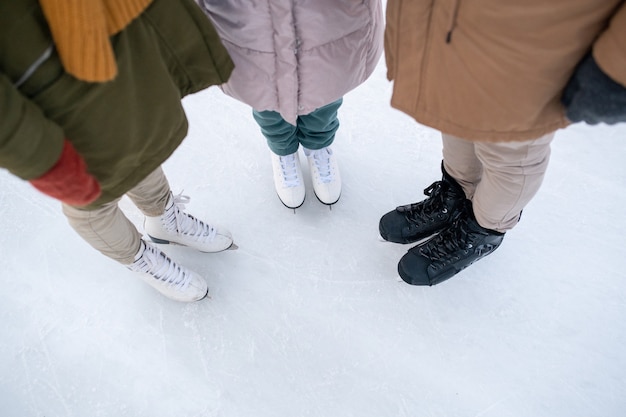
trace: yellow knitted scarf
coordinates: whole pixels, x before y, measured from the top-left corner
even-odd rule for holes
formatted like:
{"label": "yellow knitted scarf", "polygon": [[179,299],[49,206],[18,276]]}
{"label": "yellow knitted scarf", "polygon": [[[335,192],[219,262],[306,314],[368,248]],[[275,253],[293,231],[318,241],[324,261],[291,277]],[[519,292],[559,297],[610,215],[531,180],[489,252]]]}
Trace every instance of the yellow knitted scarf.
{"label": "yellow knitted scarf", "polygon": [[112,80],[117,75],[117,67],[113,50],[110,41],[110,37],[125,28],[132,20],[138,16],[148,7],[152,0],[39,0],[43,11],[50,28],[54,42],[62,63],[66,71],[81,80],[93,82],[102,82]]}

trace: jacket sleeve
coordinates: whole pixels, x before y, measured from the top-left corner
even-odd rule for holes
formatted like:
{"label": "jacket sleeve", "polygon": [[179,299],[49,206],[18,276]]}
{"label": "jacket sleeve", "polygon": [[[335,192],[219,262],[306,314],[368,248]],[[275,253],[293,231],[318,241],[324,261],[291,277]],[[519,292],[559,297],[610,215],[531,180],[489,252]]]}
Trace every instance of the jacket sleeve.
{"label": "jacket sleeve", "polygon": [[49,170],[60,157],[63,147],[64,135],[61,127],[48,119],[37,105],[21,94],[4,74],[0,71],[0,167],[7,169],[13,174],[25,180],[37,178]]}
{"label": "jacket sleeve", "polygon": [[622,2],[611,18],[606,29],[600,33],[592,48],[592,52],[586,55],[578,65],[564,89],[561,101],[564,107],[566,117],[572,122],[585,122],[591,125],[601,123],[614,124],[626,121],[626,2]]}
{"label": "jacket sleeve", "polygon": [[599,67],[612,79],[626,88],[626,2],[623,2],[616,11],[611,20],[608,27],[597,39],[593,47],[593,56]]}

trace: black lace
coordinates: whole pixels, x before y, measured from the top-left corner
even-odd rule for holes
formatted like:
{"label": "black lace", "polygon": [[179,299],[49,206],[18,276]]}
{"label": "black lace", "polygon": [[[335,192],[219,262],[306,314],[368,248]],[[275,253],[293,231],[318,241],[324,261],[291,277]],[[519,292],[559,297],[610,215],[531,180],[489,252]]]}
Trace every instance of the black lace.
{"label": "black lace", "polygon": [[420,253],[425,256],[434,261],[441,261],[444,263],[454,260],[452,255],[460,251],[466,251],[469,247],[470,234],[477,232],[470,229],[466,218],[462,217],[457,220],[448,228],[443,231],[421,247],[420,248]]}
{"label": "black lace", "polygon": [[446,204],[445,206],[447,184],[444,185],[444,181],[436,181],[424,190],[424,194],[430,198],[423,201],[403,206],[395,208],[398,212],[405,213],[405,217],[408,223],[419,224],[427,220],[433,220],[433,215],[439,213],[447,213],[448,210]]}

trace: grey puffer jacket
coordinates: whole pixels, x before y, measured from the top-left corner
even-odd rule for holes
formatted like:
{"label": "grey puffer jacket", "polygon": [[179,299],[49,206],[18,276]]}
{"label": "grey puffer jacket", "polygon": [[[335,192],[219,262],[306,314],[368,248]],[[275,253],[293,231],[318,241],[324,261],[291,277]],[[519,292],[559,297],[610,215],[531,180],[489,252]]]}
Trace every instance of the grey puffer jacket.
{"label": "grey puffer jacket", "polygon": [[291,0],[254,1],[234,0],[197,0],[211,20],[235,64],[235,68],[229,80],[222,88],[229,95],[261,111],[268,110],[278,111],[287,122],[295,124],[297,116],[310,113],[314,110],[338,99],[367,79],[373,71],[382,53],[383,43],[383,14],[380,0],[307,0],[295,2]]}

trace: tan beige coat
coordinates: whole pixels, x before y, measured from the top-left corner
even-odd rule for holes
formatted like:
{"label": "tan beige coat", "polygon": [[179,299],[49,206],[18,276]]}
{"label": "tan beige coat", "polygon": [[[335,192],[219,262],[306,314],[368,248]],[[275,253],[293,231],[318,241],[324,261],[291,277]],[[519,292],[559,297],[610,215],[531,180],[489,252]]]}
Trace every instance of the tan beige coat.
{"label": "tan beige coat", "polygon": [[561,94],[577,63],[591,48],[600,67],[614,79],[626,86],[626,8],[621,0],[388,0],[386,17],[385,50],[389,79],[394,81],[392,105],[412,116],[420,123],[462,138],[485,141],[529,140],[568,125],[560,100]]}

